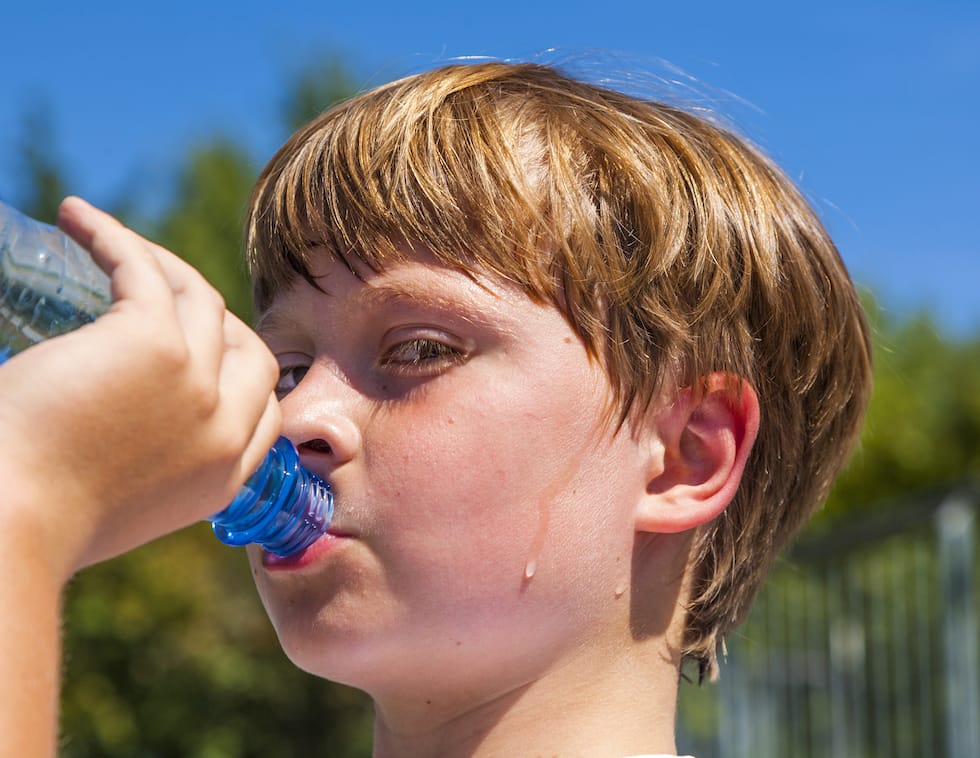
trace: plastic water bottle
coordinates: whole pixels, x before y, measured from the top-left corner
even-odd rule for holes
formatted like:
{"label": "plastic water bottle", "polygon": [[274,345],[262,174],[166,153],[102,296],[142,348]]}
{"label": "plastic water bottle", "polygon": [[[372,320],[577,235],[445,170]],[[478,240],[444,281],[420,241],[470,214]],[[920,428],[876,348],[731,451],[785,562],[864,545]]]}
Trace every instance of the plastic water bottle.
{"label": "plastic water bottle", "polygon": [[[109,279],[90,258],[87,252],[55,227],[33,220],[0,201],[0,363],[36,343],[70,331],[95,320],[111,306]],[[250,477],[231,504],[209,518],[217,537],[229,545],[243,545],[254,542],[281,556],[289,556],[309,546],[325,532],[333,513],[333,496],[327,484],[300,465],[298,453],[288,439],[280,438],[256,472]]]}

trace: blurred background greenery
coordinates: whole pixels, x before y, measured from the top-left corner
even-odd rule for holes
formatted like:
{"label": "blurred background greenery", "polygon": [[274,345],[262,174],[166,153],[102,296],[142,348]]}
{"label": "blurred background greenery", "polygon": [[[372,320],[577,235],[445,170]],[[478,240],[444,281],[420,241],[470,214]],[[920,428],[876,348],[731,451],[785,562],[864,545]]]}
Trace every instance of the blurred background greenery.
{"label": "blurred background greenery", "polygon": [[[313,678],[293,668],[283,655],[256,596],[242,551],[222,547],[202,524],[79,575],[66,598],[62,755],[72,758],[95,756],[186,756],[194,758],[237,756],[369,756],[371,706],[360,693]],[[876,388],[860,451],[811,529],[824,531],[873,511],[889,498],[980,476],[980,335],[945,335],[928,312],[906,313],[866,296],[875,338]],[[240,255],[242,212],[259,163],[229,135],[215,135],[193,147],[176,167],[167,201],[150,211],[123,196],[109,209],[139,231],[184,256],[214,283],[237,314],[250,319],[248,290]],[[42,103],[26,110],[18,154],[19,195],[11,199],[26,213],[50,222],[69,182],[61,173],[56,126]],[[303,71],[287,89],[282,105],[283,136],[354,89],[342,59],[329,57]]]}

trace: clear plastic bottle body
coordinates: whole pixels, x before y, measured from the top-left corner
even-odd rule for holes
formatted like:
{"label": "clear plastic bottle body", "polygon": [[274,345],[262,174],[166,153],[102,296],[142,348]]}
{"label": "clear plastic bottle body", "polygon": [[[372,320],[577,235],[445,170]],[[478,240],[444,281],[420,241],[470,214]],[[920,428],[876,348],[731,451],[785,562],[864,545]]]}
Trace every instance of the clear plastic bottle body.
{"label": "clear plastic bottle body", "polygon": [[68,332],[94,320],[111,306],[110,280],[91,260],[86,252],[56,228],[30,219],[7,205],[0,203],[0,358],[5,359],[42,340]]}
{"label": "clear plastic bottle body", "polygon": [[[92,262],[87,252],[54,227],[35,221],[0,201],[0,363],[40,341],[63,334],[91,322],[111,306],[109,278]],[[230,505],[209,518],[219,539],[234,546],[254,542],[283,557],[308,547],[325,532],[333,513],[333,500],[329,485],[301,466],[296,448],[286,439],[281,437]]]}

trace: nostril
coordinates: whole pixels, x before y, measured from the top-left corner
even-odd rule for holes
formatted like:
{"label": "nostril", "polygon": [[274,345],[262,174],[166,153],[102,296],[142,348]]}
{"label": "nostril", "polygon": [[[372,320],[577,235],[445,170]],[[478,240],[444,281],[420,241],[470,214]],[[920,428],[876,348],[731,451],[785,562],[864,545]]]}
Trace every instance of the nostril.
{"label": "nostril", "polygon": [[302,451],[304,450],[317,453],[330,455],[333,451],[331,445],[326,441],[321,438],[317,438],[303,443],[298,446],[298,450]]}

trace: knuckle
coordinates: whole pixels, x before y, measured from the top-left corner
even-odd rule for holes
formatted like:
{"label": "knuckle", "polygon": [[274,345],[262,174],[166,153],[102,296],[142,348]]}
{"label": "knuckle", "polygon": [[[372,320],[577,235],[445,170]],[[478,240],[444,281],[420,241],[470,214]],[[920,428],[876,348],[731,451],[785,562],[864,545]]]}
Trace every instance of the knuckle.
{"label": "knuckle", "polygon": [[190,391],[192,407],[195,409],[196,415],[203,419],[207,419],[213,416],[218,409],[221,399],[219,389],[213,382],[200,380],[194,382]]}
{"label": "knuckle", "polygon": [[191,362],[190,349],[179,330],[165,319],[153,319],[142,316],[138,319],[130,319],[128,326],[129,338],[132,343],[139,346],[139,354],[160,373],[165,376],[169,376],[176,381],[181,381]]}
{"label": "knuckle", "polygon": [[214,441],[214,453],[218,459],[228,464],[238,463],[249,441],[249,437],[245,430],[231,425],[225,425]]}
{"label": "knuckle", "polygon": [[216,311],[222,313],[227,310],[226,301],[222,294],[216,289],[205,282],[204,284],[207,289],[207,296],[209,300],[209,305]]}
{"label": "knuckle", "polygon": [[153,362],[161,376],[167,378],[168,382],[183,404],[190,417],[203,420],[213,415],[217,410],[221,402],[220,390],[215,377],[209,374],[195,357],[190,347],[179,331],[161,330],[153,341]]}
{"label": "knuckle", "polygon": [[171,372],[178,376],[186,373],[191,363],[191,352],[186,342],[177,335],[161,335],[156,341],[156,357],[162,370]]}

